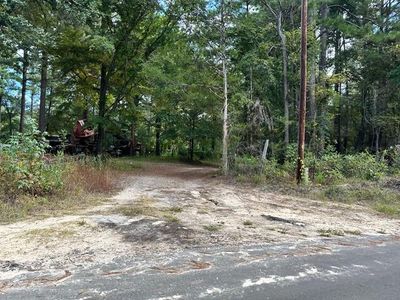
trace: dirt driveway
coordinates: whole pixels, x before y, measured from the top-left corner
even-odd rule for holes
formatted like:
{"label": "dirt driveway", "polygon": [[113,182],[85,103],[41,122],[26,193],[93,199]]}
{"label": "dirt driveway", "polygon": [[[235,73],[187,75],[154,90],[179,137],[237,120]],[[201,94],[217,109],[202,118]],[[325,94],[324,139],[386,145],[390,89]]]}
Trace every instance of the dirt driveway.
{"label": "dirt driveway", "polygon": [[225,245],[229,246],[274,243],[297,243],[308,240],[316,240],[333,236],[399,235],[400,221],[387,219],[363,207],[329,203],[280,195],[258,188],[235,185],[219,176],[215,168],[168,163],[149,163],[137,174],[126,178],[125,188],[103,205],[84,211],[79,214],[33,221],[26,221],[0,226],[0,292],[2,287],[10,287],[12,282],[23,281],[28,273],[41,271],[52,272],[53,276],[40,279],[47,282],[64,280],[74,269],[87,267],[101,263],[111,263],[117,258],[125,256],[135,257],[141,255],[177,253],[182,250],[215,245]]}

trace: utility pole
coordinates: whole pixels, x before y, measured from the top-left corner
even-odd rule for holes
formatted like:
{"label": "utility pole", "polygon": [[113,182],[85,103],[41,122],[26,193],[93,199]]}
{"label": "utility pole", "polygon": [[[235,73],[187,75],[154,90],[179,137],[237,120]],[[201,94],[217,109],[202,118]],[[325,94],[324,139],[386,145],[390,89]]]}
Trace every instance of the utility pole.
{"label": "utility pole", "polygon": [[302,0],[301,19],[301,33],[302,31],[301,39],[301,69],[300,78],[301,76],[300,93],[299,118],[298,125],[298,148],[297,171],[297,184],[301,184],[303,179],[304,171],[304,159],[305,137],[305,127],[306,109],[307,87],[307,29],[308,5],[307,0]]}
{"label": "utility pole", "polygon": [[223,174],[226,175],[228,174],[228,73],[226,51],[226,40],[225,7],[225,1],[221,0],[221,35],[222,57],[222,61],[224,92],[223,120],[223,133],[222,166]]}

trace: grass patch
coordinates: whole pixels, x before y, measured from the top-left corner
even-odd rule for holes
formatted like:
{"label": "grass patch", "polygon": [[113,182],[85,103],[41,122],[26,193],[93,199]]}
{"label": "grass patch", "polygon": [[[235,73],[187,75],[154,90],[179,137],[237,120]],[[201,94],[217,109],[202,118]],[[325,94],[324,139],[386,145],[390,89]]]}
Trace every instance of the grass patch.
{"label": "grass patch", "polygon": [[182,212],[182,208],[178,207],[173,207],[165,209],[162,209],[155,207],[155,200],[151,198],[147,197],[142,197],[131,205],[127,206],[121,206],[116,208],[115,212],[123,215],[128,217],[145,216],[155,217],[160,218],[164,218],[168,222],[174,223],[178,223],[181,221],[172,213],[177,213]]}
{"label": "grass patch", "polygon": [[367,183],[356,183],[349,185],[331,186],[322,191],[322,197],[328,200],[351,204],[355,203],[361,205],[368,206],[377,211],[391,217],[400,217],[400,193],[392,189],[385,188],[383,183]]}
{"label": "grass patch", "polygon": [[111,169],[104,167],[98,167],[85,164],[79,162],[71,166],[70,170],[67,172],[64,185],[65,185],[65,190],[69,191],[78,192],[84,192],[92,194],[97,193],[105,194],[110,195],[116,188],[116,179],[119,177],[117,173]]}
{"label": "grass patch", "polygon": [[[97,205],[104,202],[106,198],[118,189],[118,180],[122,173],[111,169],[104,163],[100,162],[93,158],[83,158],[65,156],[57,159],[47,158],[50,164],[56,164],[61,178],[62,184],[57,190],[44,194],[16,192],[10,200],[0,200],[0,224],[9,223],[24,219],[31,217],[38,218],[57,216],[74,212],[78,210]],[[5,187],[0,187],[0,191]]]}
{"label": "grass patch", "polygon": [[375,210],[388,216],[400,216],[400,204],[398,203],[385,203],[379,202],[375,204],[374,207]]}
{"label": "grass patch", "polygon": [[184,210],[180,207],[172,207],[168,209],[168,211],[176,213],[180,213]]}
{"label": "grass patch", "polygon": [[180,221],[176,216],[169,214],[164,214],[163,216],[165,220],[171,223],[180,223]]}
{"label": "grass patch", "polygon": [[371,182],[356,180],[349,180],[347,184],[343,184],[326,186],[317,185],[301,186],[296,186],[295,184],[285,183],[277,183],[273,185],[270,184],[264,185],[263,190],[265,191],[278,193],[284,195],[288,195],[324,201],[342,203],[351,205],[355,204],[368,207],[387,216],[398,218],[400,217],[400,194],[398,190],[388,185],[386,179],[378,182]]}
{"label": "grass patch", "polygon": [[340,236],[344,236],[345,234],[346,233],[342,230],[334,229],[319,229],[318,231],[319,235],[323,237]]}
{"label": "grass patch", "polygon": [[129,157],[125,157],[121,158],[112,158],[106,161],[106,167],[112,170],[124,172],[130,172],[138,170],[143,168],[143,161],[139,161],[138,159]]}
{"label": "grass patch", "polygon": [[346,234],[353,235],[360,235],[362,234],[360,230],[344,230],[345,235]]}
{"label": "grass patch", "polygon": [[127,206],[121,206],[116,208],[115,212],[119,214],[121,214],[128,217],[145,216],[159,217],[160,215],[160,210],[154,207],[154,199],[153,199],[149,197],[141,197],[140,199],[135,202],[131,205]]}
{"label": "grass patch", "polygon": [[34,218],[38,219],[74,213],[79,210],[98,205],[106,201],[106,197],[102,195],[91,195],[83,192],[79,193],[71,193],[63,192],[55,195],[51,195],[44,197],[21,196],[13,203],[7,203],[0,201],[0,224],[6,224],[29,218]]}
{"label": "grass patch", "polygon": [[278,228],[276,231],[282,234],[286,234],[290,231],[286,228]]}
{"label": "grass patch", "polygon": [[85,226],[89,224],[83,219],[77,222],[78,227],[79,226]]}
{"label": "grass patch", "polygon": [[60,239],[64,239],[69,238],[75,235],[76,232],[72,230],[68,229],[47,228],[43,228],[45,229],[33,229],[26,232],[25,235],[26,236],[30,238],[44,239],[47,240],[55,238]]}
{"label": "grass patch", "polygon": [[204,229],[211,232],[217,232],[221,230],[222,229],[222,225],[217,225],[209,224],[211,225],[207,225],[203,226]]}

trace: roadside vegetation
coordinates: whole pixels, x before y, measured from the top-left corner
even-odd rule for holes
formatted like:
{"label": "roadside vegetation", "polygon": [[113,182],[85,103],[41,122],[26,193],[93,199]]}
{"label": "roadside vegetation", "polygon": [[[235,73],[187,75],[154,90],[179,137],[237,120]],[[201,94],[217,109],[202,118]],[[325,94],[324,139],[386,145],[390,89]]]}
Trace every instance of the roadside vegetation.
{"label": "roadside vegetation", "polygon": [[368,205],[377,211],[389,216],[400,217],[400,149],[392,148],[378,156],[365,152],[350,154],[339,154],[332,148],[328,149],[318,157],[307,151],[305,164],[310,167],[306,170],[305,182],[299,188],[295,183],[294,172],[296,165],[295,145],[291,145],[288,151],[288,155],[283,163],[279,163],[276,159],[272,158],[264,160],[252,156],[237,157],[232,164],[232,169],[237,181],[265,186],[269,189],[285,194],[293,194],[319,200],[334,201],[349,204],[355,204]]}
{"label": "roadside vegetation", "polygon": [[[0,221],[14,220],[26,216],[71,208],[102,199],[117,187],[118,177],[139,167],[146,161],[206,163],[220,166],[223,173],[242,181],[260,184],[269,189],[329,201],[366,204],[387,215],[399,217],[400,113],[400,6],[397,1],[309,0],[308,18],[301,18],[302,1],[209,1],[203,0],[169,1],[154,0],[16,1],[0,1],[0,37],[3,42],[0,51],[0,206]],[[296,145],[303,128],[297,122],[305,117],[305,150],[303,184],[298,188],[294,183],[297,156]],[[45,131],[53,146],[52,153],[62,149],[71,154],[85,153],[93,156],[46,155]],[[139,154],[139,158],[103,159],[108,154],[125,156]],[[300,57],[301,49],[307,48],[307,73]],[[300,103],[307,103],[306,116],[300,113]],[[308,27],[299,30],[302,19],[308,19]],[[307,28],[309,33],[307,41],[303,38]],[[307,92],[302,91],[300,86],[307,86]],[[31,119],[38,123],[32,127]]]}
{"label": "roadside vegetation", "polygon": [[[169,157],[142,157],[133,159],[129,157],[120,158],[85,156],[48,155],[46,151],[48,145],[42,134],[32,127],[24,133],[12,136],[0,149],[0,201],[0,223],[9,222],[32,216],[41,217],[66,213],[100,203],[118,189],[122,177],[139,169],[147,162],[178,162],[178,159]],[[295,145],[291,145],[283,163],[272,157],[265,160],[250,156],[236,157],[231,164],[231,171],[237,183],[249,183],[262,186],[266,189],[284,194],[297,195],[313,199],[353,204],[366,205],[388,216],[400,217],[400,153],[398,149],[394,148],[378,157],[367,152],[343,155],[338,153],[332,149],[328,149],[318,157],[307,151],[306,159],[307,171],[304,184],[299,187],[295,184],[294,172],[296,161]],[[132,207],[120,207],[117,212],[127,216],[146,215],[155,216],[161,214],[168,222],[179,222],[177,215],[182,211],[182,207],[173,207],[163,212],[155,210],[151,205],[151,199],[142,199]]]}
{"label": "roadside vegetation", "polygon": [[87,156],[66,156],[61,153],[57,155],[45,154],[48,145],[42,134],[32,127],[21,134],[14,134],[9,141],[0,148],[0,223],[10,222],[31,216],[42,217],[69,212],[101,202],[119,187],[119,179],[127,172],[140,168],[140,164],[129,160],[99,158]]}

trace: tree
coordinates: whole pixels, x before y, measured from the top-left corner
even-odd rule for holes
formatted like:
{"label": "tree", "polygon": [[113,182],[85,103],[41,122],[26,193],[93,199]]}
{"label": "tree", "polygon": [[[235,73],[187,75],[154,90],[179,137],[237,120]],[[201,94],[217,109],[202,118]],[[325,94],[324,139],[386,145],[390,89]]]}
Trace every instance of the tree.
{"label": "tree", "polygon": [[223,135],[222,158],[222,169],[224,174],[227,175],[228,173],[228,76],[227,59],[226,46],[227,48],[226,41],[226,32],[225,9],[225,1],[221,0],[220,8],[221,24],[221,52],[222,50],[221,57],[222,65],[224,98],[223,115]]}
{"label": "tree", "polygon": [[[107,121],[107,113],[129,94],[130,90],[134,87],[137,76],[144,62],[150,58],[152,53],[163,43],[167,35],[179,19],[180,9],[179,2],[170,4],[166,8],[163,3],[156,1],[123,1],[125,2],[104,0],[99,3],[94,3],[95,11],[91,5],[92,12],[86,17],[98,26],[88,31],[82,27],[76,27],[71,30],[67,28],[66,34],[80,34],[80,40],[71,41],[69,36],[57,51],[64,54],[65,50],[79,55],[66,57],[58,56],[61,64],[65,65],[69,64],[65,71],[73,74],[90,72],[90,78],[99,77],[97,85],[98,95],[98,115],[97,120],[98,126],[97,153],[102,153]],[[76,52],[82,50],[82,41],[86,36],[90,38],[90,42],[83,43],[87,58],[82,60],[81,53]],[[113,98],[113,102],[107,108],[107,102]],[[77,78],[86,82],[88,75],[84,78]]]}
{"label": "tree", "polygon": [[299,119],[298,148],[297,175],[297,183],[300,184],[304,178],[304,162],[305,140],[305,125],[306,111],[307,89],[307,35],[308,27],[307,29],[308,9],[308,0],[302,0],[302,5],[301,16],[302,14],[301,23],[302,36],[301,39],[301,74],[300,95]]}

